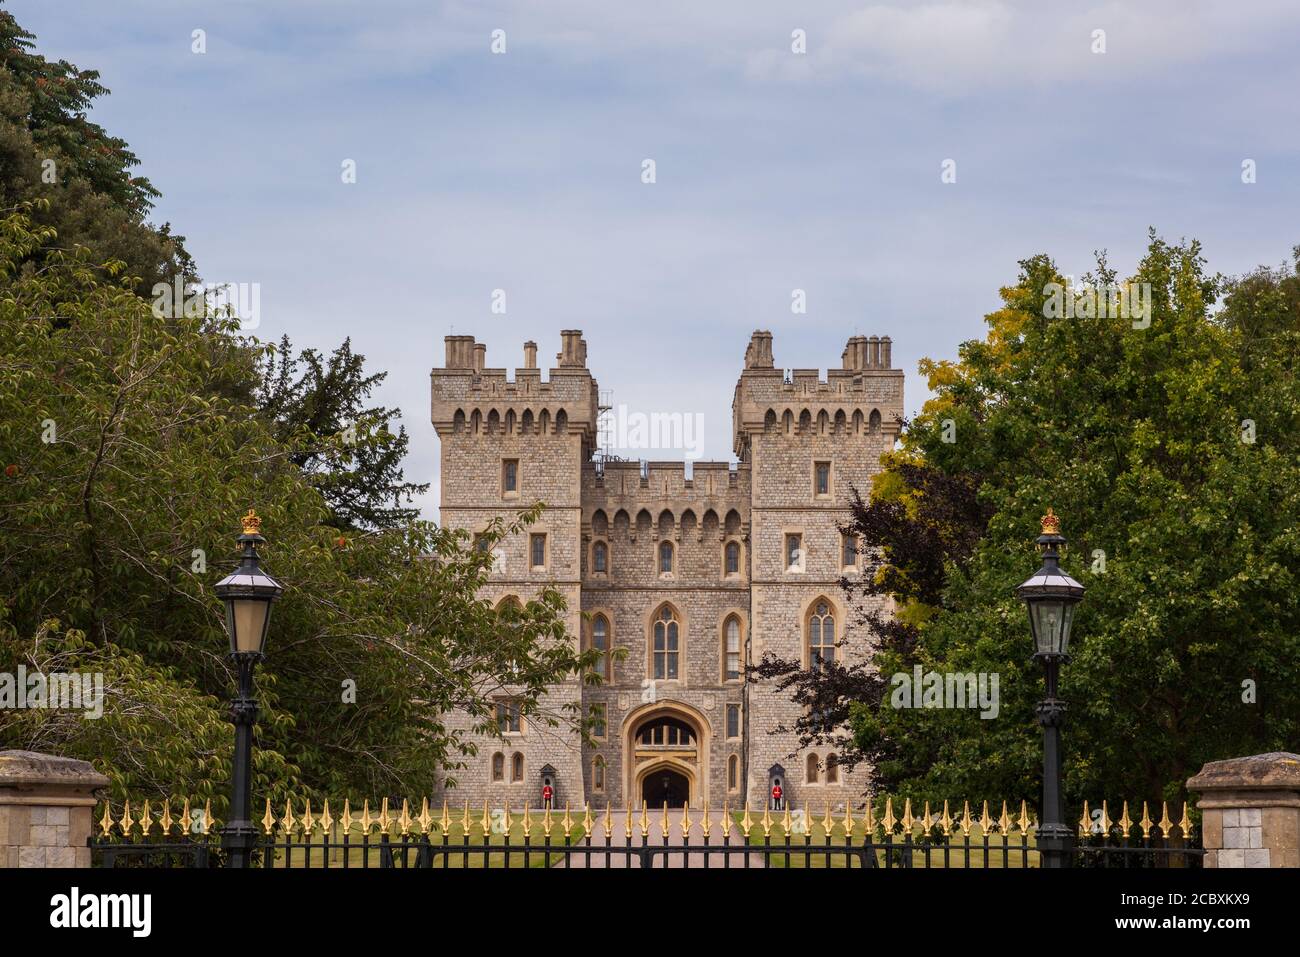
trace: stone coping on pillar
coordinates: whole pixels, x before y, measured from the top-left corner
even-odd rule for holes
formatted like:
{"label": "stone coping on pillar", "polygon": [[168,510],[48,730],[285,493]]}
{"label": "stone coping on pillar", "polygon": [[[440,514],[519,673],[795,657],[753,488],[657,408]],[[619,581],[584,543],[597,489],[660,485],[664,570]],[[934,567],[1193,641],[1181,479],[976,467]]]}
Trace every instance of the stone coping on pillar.
{"label": "stone coping on pillar", "polygon": [[1198,773],[1187,781],[1188,790],[1202,794],[1197,806],[1202,809],[1219,808],[1273,806],[1300,807],[1300,755],[1287,752],[1274,752],[1206,763]]}
{"label": "stone coping on pillar", "polygon": [[1200,772],[1187,781],[1187,788],[1202,795],[1196,804],[1203,812],[1202,831],[1206,868],[1300,868],[1300,756],[1286,751],[1263,754],[1206,763]]}
{"label": "stone coping on pillar", "polygon": [[32,803],[31,798],[39,797],[44,804],[50,798],[59,798],[61,803],[94,804],[97,799],[95,791],[108,785],[110,781],[87,761],[20,750],[0,751],[0,803]]}

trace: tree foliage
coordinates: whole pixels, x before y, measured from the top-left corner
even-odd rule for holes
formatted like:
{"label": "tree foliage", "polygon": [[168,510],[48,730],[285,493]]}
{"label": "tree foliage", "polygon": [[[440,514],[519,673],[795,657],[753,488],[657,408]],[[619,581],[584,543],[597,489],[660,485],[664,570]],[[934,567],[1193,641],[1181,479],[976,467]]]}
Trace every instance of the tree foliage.
{"label": "tree foliage", "polygon": [[[855,634],[875,647],[872,664],[851,682],[789,669],[786,681],[806,698],[832,695],[827,705],[852,716],[846,757],[873,762],[879,785],[934,799],[960,794],[1035,798],[1042,754],[1033,709],[1043,690],[1022,606],[1012,590],[1038,566],[1032,547],[1040,514],[1054,507],[1071,542],[1063,565],[1089,589],[1076,617],[1071,663],[1063,671],[1062,692],[1071,707],[1065,732],[1067,795],[1076,802],[1101,795],[1172,799],[1206,760],[1300,746],[1300,598],[1296,573],[1300,565],[1300,395],[1295,376],[1300,343],[1300,271],[1266,268],[1232,282],[1208,274],[1197,243],[1170,244],[1154,236],[1130,281],[1151,284],[1151,324],[1110,315],[1047,319],[1048,284],[1066,282],[1046,255],[1026,259],[1017,282],[1002,290],[1003,308],[987,317],[989,336],[962,344],[957,362],[924,362],[935,397],[906,429],[901,449],[890,454],[867,499],[855,501],[850,531],[862,536],[870,558],[864,580],[845,583],[856,596],[891,596],[898,604],[898,617],[867,616]],[[887,681],[919,663],[926,671],[999,674],[1001,706],[995,721],[968,710],[910,710],[891,707]],[[1102,255],[1087,282],[1112,285],[1118,278]]]}
{"label": "tree foliage", "polygon": [[278,439],[295,447],[290,457],[322,494],[330,508],[333,524],[343,528],[396,528],[418,517],[418,509],[401,504],[428,490],[429,485],[405,482],[402,464],[409,442],[404,426],[392,433],[388,423],[401,414],[384,406],[367,406],[370,393],[385,380],[387,373],[364,373],[365,357],[352,352],[350,337],[327,358],[312,348],[295,355],[287,334],[276,348],[266,352],[257,399],[261,413],[272,423]]}
{"label": "tree foliage", "polygon": [[[541,689],[584,673],[586,660],[565,628],[564,598],[549,590],[513,615],[508,629],[478,593],[493,560],[464,536],[417,520],[398,528],[343,534],[327,525],[331,509],[293,461],[300,447],[280,441],[254,409],[204,388],[223,364],[240,362],[233,323],[213,317],[159,319],[131,289],[102,279],[124,268],[53,250],[39,274],[21,266],[50,237],[21,210],[0,218],[0,672],[58,662],[105,670],[109,698],[103,720],[0,710],[0,747],[37,747],[88,759],[111,774],[119,796],[137,788],[190,796],[214,789],[221,807],[231,736],[221,730],[233,682],[220,608],[211,587],[236,561],[237,518],[252,506],[265,518],[265,564],[288,588],[273,616],[268,659],[257,675],[262,711],[256,755],[256,793],[273,796],[300,784],[321,792],[359,796],[420,793],[475,752],[472,743],[444,720],[451,709],[467,710],[479,730],[494,730],[494,698],[507,690],[536,724],[582,723],[584,715],[550,710]],[[524,533],[540,505],[490,529],[487,540]]]}
{"label": "tree foliage", "polygon": [[108,93],[95,70],[82,70],[65,60],[49,61],[34,50],[34,36],[20,27],[10,13],[0,10],[0,207],[11,208],[22,202],[45,200],[33,213],[35,223],[56,228],[24,261],[29,268],[38,268],[51,248],[71,249],[80,244],[95,249],[94,262],[123,261],[127,275],[138,278],[133,288],[144,296],[158,282],[171,283],[175,276],[193,279],[196,271],[181,236],[174,235],[167,224],[155,227],[146,221],[158,192],[148,179],[134,172],[140,161],[125,142],[86,118],[94,102]]}

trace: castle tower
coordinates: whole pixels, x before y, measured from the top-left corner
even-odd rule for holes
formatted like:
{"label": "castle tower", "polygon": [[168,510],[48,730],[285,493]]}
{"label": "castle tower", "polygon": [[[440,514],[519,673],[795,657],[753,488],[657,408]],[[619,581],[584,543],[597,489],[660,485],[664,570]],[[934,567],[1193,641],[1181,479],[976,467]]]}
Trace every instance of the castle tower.
{"label": "castle tower", "polygon": [[[561,332],[561,349],[546,382],[537,367],[535,342],[524,345],[524,365],[509,379],[505,368],[487,368],[486,347],[471,336],[446,336],[446,365],[431,372],[431,420],[441,442],[441,524],[477,535],[496,517],[511,521],[519,510],[540,501],[546,506],[538,524],[500,544],[490,582],[482,594],[495,604],[508,601],[528,602],[549,586],[567,598],[569,635],[581,635],[581,474],[596,444],[597,384],[586,367],[586,343],[579,330]],[[478,742],[485,753],[455,774],[458,784],[452,798],[490,799],[498,806],[537,806],[545,772],[554,788],[556,805],[583,803],[584,787],[580,740],[574,735],[532,733],[512,716],[508,687],[500,696],[507,742],[485,737]],[[581,700],[581,686],[577,680],[552,688],[542,706],[549,712]],[[453,714],[447,718],[468,728],[468,718]]]}
{"label": "castle tower", "polygon": [[[751,663],[757,664],[766,652],[813,667],[823,658],[860,660],[867,651],[855,609],[850,607],[838,580],[857,575],[862,563],[850,541],[845,541],[836,524],[848,521],[850,488],[867,494],[882,453],[893,447],[903,409],[903,371],[892,368],[891,339],[855,336],[848,340],[839,369],[830,369],[823,381],[817,369],[794,369],[789,376],[775,366],[770,332],[754,332],[733,400],[734,451],[751,472],[750,536],[751,576]],[[796,735],[772,733],[779,726],[794,727],[800,708],[765,682],[747,685],[747,797],[760,808],[770,792],[770,772],[777,767],[786,798],[793,806],[814,808],[859,800],[870,770],[858,767],[851,775],[828,760],[827,746],[799,752]],[[850,628],[849,646],[839,646]]]}

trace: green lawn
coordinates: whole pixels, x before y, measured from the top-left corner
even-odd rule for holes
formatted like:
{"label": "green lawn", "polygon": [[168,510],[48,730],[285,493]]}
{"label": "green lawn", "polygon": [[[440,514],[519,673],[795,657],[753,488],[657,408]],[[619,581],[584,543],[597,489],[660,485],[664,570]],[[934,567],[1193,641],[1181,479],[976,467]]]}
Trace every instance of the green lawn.
{"label": "green lawn", "polygon": [[[806,854],[800,849],[807,845],[844,845],[846,833],[842,819],[835,821],[827,832],[820,820],[813,820],[806,834],[791,834],[788,856],[785,845],[785,832],[778,818],[773,817],[768,839],[769,846],[780,851],[771,855],[770,867],[844,868],[861,866],[858,855],[832,854]],[[974,824],[969,836],[932,837],[932,843],[941,842],[949,845],[946,855],[943,849],[929,849],[927,862],[927,851],[920,843],[920,827],[913,829],[912,867],[984,868],[986,855],[984,835],[978,824]],[[1025,836],[1017,831],[1012,833],[1005,836],[993,830],[988,836],[987,867],[996,869],[1025,867]],[[884,842],[883,830],[878,823],[875,829],[876,863],[878,867],[886,867],[886,854],[892,855],[891,867],[902,867],[905,839],[901,833],[894,833],[893,840],[896,849],[887,850],[881,846]],[[765,841],[762,823],[751,813],[750,843],[761,848]],[[866,838],[866,824],[860,820],[854,820],[850,845],[861,848]],[[1040,864],[1031,832],[1028,843],[1028,867],[1035,868]],[[732,815],[737,828],[743,831],[743,812]]]}

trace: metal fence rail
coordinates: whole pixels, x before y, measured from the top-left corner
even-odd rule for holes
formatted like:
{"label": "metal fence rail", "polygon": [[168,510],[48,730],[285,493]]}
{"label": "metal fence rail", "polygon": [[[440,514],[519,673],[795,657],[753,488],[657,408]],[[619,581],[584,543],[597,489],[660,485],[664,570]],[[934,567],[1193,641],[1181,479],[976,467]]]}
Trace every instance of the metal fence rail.
{"label": "metal fence rail", "polygon": [[[855,815],[853,807],[834,817],[827,806],[820,818],[812,818],[806,808],[739,812],[663,808],[565,812],[481,808],[481,816],[467,805],[454,817],[445,803],[436,818],[424,799],[416,816],[406,800],[395,813],[385,799],[373,813],[367,800],[358,816],[345,799],[341,816],[334,818],[328,800],[318,815],[307,800],[300,816],[287,801],[283,815],[275,815],[268,801],[252,863],[263,868],[409,869],[500,868],[666,868],[1021,869],[1039,867],[1034,823],[1023,802],[1014,818],[1004,801],[999,818],[991,817],[987,801],[976,819],[965,801],[960,818],[952,815],[947,801],[938,815],[926,804],[918,817],[905,799],[901,818],[895,815],[892,797],[879,810],[875,801]],[[118,817],[105,805],[98,835],[90,840],[94,864],[106,867],[221,867],[225,859],[209,806],[192,813],[186,801],[180,819],[173,818],[167,801],[157,815],[146,800],[134,816],[128,801]],[[1083,808],[1073,862],[1079,867],[1200,867],[1203,852],[1186,804],[1180,822],[1171,821],[1166,803],[1159,823],[1151,820],[1145,803],[1140,821],[1131,821],[1125,801],[1120,819],[1111,821],[1106,801],[1097,812]]]}

